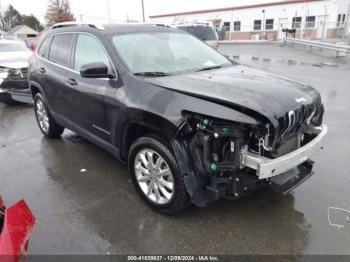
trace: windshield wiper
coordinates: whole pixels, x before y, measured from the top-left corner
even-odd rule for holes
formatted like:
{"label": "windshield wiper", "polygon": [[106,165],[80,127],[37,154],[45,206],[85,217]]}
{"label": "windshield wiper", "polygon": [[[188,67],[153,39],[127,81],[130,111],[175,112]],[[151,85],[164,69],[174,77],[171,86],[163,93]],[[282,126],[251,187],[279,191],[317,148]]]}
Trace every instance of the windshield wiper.
{"label": "windshield wiper", "polygon": [[222,67],[221,65],[218,65],[214,66],[209,66],[201,68],[197,70],[196,71],[196,72],[201,71],[211,70],[214,69],[218,69]]}
{"label": "windshield wiper", "polygon": [[144,76],[148,77],[157,76],[155,77],[160,76],[158,77],[163,76],[167,76],[171,75],[164,72],[159,72],[155,71],[153,72],[138,72],[133,74],[135,75]]}

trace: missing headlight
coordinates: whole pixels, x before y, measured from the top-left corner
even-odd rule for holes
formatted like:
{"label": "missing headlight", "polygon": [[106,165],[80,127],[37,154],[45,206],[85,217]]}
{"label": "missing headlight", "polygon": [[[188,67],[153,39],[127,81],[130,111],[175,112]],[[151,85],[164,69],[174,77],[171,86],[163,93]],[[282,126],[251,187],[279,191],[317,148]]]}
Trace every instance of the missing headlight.
{"label": "missing headlight", "polygon": [[205,175],[211,175],[226,172],[232,172],[240,167],[240,152],[243,146],[248,144],[251,133],[251,126],[241,123],[235,123],[224,120],[218,119],[197,114],[188,113],[184,114],[184,118],[190,127],[192,136],[190,143],[190,148],[194,166],[199,173]]}

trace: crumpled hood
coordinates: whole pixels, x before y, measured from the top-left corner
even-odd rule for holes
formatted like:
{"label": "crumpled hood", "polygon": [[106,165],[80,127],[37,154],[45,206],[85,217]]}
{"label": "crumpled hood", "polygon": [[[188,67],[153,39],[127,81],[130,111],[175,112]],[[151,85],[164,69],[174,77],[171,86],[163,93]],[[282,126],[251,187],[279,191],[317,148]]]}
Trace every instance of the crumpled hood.
{"label": "crumpled hood", "polygon": [[230,105],[235,108],[243,108],[255,111],[268,119],[276,128],[278,125],[278,118],[285,116],[287,112],[299,108],[304,104],[311,104],[316,100],[321,99],[319,93],[311,87],[287,79],[245,66],[239,65],[206,71],[155,78],[146,78],[147,82],[172,90],[200,97],[204,99],[212,100]]}
{"label": "crumpled hood", "polygon": [[29,58],[32,54],[32,52],[30,51],[22,51],[18,52],[6,52],[0,53],[0,67],[6,67],[16,69],[24,68],[28,67],[29,61],[28,63]]}

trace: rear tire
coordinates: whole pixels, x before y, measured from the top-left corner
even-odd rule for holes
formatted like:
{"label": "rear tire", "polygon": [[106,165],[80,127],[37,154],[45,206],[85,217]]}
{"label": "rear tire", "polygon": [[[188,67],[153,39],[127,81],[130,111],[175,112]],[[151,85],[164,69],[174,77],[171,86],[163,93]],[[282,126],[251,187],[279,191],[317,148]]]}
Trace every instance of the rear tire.
{"label": "rear tire", "polygon": [[134,184],[137,190],[144,201],[148,205],[154,210],[160,213],[170,215],[174,215],[179,213],[189,206],[191,203],[178,165],[168,143],[162,139],[155,136],[148,136],[137,139],[132,145],[129,152],[128,163],[129,170]]}
{"label": "rear tire", "polygon": [[50,113],[44,98],[43,97],[40,93],[37,93],[34,98],[34,109],[37,122],[40,129],[43,134],[48,138],[59,138],[63,132],[65,128],[56,123],[56,121],[55,121]]}

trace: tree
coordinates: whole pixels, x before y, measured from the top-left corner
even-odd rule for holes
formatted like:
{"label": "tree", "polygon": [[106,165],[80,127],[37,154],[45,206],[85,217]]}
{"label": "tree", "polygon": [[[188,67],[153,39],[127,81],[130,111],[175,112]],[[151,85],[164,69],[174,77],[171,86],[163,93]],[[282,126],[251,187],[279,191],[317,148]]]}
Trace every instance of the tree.
{"label": "tree", "polygon": [[70,7],[69,0],[49,0],[47,11],[45,18],[48,26],[50,26],[56,23],[60,22],[73,21],[75,20],[73,15],[71,12]]}
{"label": "tree", "polygon": [[32,14],[30,15],[22,15],[22,19],[23,23],[24,24],[30,27],[39,32],[43,30],[44,29],[42,25],[41,25],[39,20]]}
{"label": "tree", "polygon": [[23,24],[28,26],[35,30],[39,31],[43,30],[43,28],[39,21],[33,14],[29,15],[22,15],[11,5],[9,5],[3,14],[0,9],[0,27],[4,30],[9,30],[14,27],[18,25],[23,25]]}
{"label": "tree", "polygon": [[6,29],[8,30],[18,25],[20,25],[24,22],[23,21],[21,14],[11,5],[9,5],[7,9],[8,10],[5,10],[3,17],[4,25],[4,29]]}
{"label": "tree", "polygon": [[5,26],[4,15],[1,10],[0,8],[0,21],[1,25],[0,23],[0,28],[3,30],[5,30]]}

